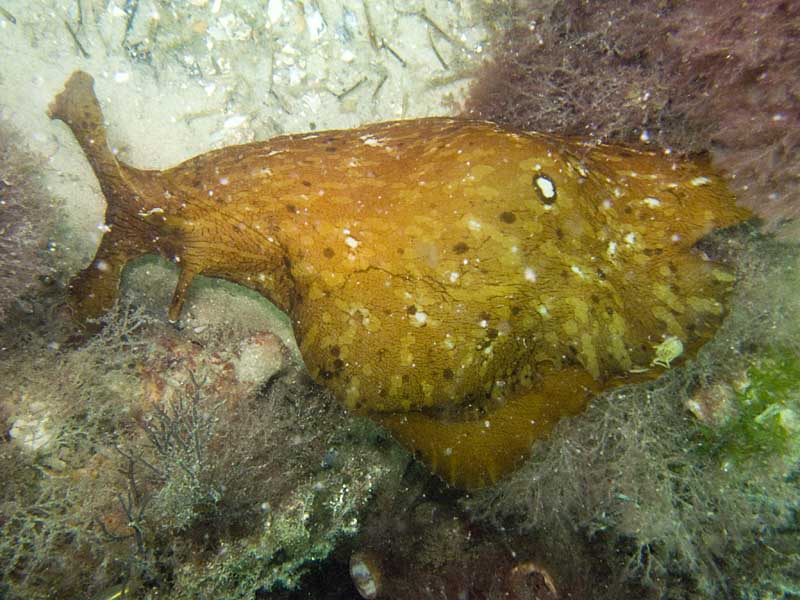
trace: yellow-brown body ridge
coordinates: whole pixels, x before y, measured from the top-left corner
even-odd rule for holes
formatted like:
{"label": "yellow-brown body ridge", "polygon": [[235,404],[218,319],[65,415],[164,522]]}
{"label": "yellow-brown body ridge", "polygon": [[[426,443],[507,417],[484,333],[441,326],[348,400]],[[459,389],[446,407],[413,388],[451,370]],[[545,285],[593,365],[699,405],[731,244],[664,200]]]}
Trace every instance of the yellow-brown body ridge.
{"label": "yellow-brown body ridge", "polygon": [[290,316],[310,375],[335,392],[348,408],[374,417],[444,477],[458,486],[477,487],[493,482],[516,465],[536,438],[546,434],[561,416],[578,413],[593,394],[624,381],[630,372],[658,374],[656,348],[666,340],[679,340],[689,355],[708,339],[721,320],[732,276],[692,247],[706,232],[746,219],[718,177],[701,166],[664,155],[505,129],[491,123],[437,118],[380,123],[352,130],[295,135],[208,152],[165,171],[142,171],[119,162],[108,149],[91,77],[78,71],[51,106],[51,116],[69,124],[92,164],[108,202],[105,233],[94,262],[71,282],[72,301],[81,317],[95,316],[114,304],[123,265],[141,255],[155,252],[179,263],[181,274],[169,315],[177,320],[186,290],[196,274],[222,277],[257,290]]}

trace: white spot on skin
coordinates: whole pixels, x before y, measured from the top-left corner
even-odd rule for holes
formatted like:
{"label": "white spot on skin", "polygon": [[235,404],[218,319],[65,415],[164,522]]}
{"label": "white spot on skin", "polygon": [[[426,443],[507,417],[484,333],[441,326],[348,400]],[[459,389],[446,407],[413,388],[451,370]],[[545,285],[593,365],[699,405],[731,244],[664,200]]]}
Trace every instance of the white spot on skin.
{"label": "white spot on skin", "polygon": [[608,199],[606,199],[602,201],[601,206],[606,210],[610,209],[613,205],[612,201]]}
{"label": "white spot on skin", "polygon": [[707,177],[703,176],[699,176],[694,178],[690,181],[691,185],[696,186],[702,186],[707,185],[711,183],[711,180]]}
{"label": "white spot on skin", "polygon": [[138,216],[144,218],[154,214],[163,214],[165,209],[158,207],[154,208],[147,211],[142,211],[138,212]]}
{"label": "white spot on skin", "polygon": [[614,241],[610,241],[608,244],[607,250],[607,254],[610,256],[614,256],[616,253],[617,247],[617,243]]}
{"label": "white spot on skin", "polygon": [[425,324],[427,320],[427,314],[422,311],[417,311],[413,316],[414,319],[413,324],[417,326],[421,326]]}
{"label": "white spot on skin", "polygon": [[488,321],[484,319],[480,321],[479,320],[479,325],[483,328],[487,328],[488,326]]}
{"label": "white spot on skin", "polygon": [[634,232],[630,232],[624,236],[624,240],[628,245],[632,245],[636,243],[637,240],[636,235]]}
{"label": "white spot on skin", "polygon": [[219,183],[224,186],[229,184],[229,178],[227,177],[223,177],[219,179]]}
{"label": "white spot on skin", "polygon": [[543,317],[549,317],[549,311],[546,306],[542,304],[537,307],[537,312]]}
{"label": "white spot on skin", "polygon": [[376,139],[372,137],[367,136],[360,138],[362,139],[364,144],[371,147],[377,147],[381,146],[381,143]]}
{"label": "white spot on skin", "polygon": [[449,281],[452,283],[456,283],[459,278],[459,273],[457,272],[451,272],[449,276]]}
{"label": "white spot on skin", "polygon": [[571,265],[570,270],[574,273],[579,276],[579,277],[584,278],[585,276],[583,272],[579,266],[575,265]]}
{"label": "white spot on skin", "polygon": [[346,236],[344,241],[347,246],[354,249],[358,247],[359,243],[359,241],[354,238],[350,236]]}
{"label": "white spot on skin", "polygon": [[674,242],[679,242],[681,239],[681,235],[676,233],[671,236],[671,241]]}
{"label": "white spot on skin", "polygon": [[537,275],[533,268],[529,267],[525,267],[524,274],[526,281],[533,283],[537,282]]}
{"label": "white spot on skin", "polygon": [[478,221],[474,219],[470,219],[467,224],[469,229],[472,231],[480,231],[481,227],[481,223]]}
{"label": "white spot on skin", "polygon": [[552,181],[548,178],[543,176],[539,176],[535,178],[535,183],[540,191],[542,195],[545,199],[551,199],[555,197],[556,193],[555,186]]}
{"label": "white spot on skin", "polygon": [[661,205],[661,201],[656,198],[652,197],[648,197],[644,198],[643,203],[652,208],[655,208],[660,206]]}

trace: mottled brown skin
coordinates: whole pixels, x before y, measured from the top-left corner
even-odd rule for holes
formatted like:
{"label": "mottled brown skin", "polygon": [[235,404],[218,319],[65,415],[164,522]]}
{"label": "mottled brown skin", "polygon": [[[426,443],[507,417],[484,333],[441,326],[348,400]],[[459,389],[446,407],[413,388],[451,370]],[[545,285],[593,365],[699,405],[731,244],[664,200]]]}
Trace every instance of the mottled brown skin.
{"label": "mottled brown skin", "polygon": [[164,171],[141,171],[118,161],[109,150],[90,76],[77,71],[51,106],[51,116],[68,123],[94,168],[108,203],[105,233],[95,259],[71,284],[71,301],[81,318],[96,316],[114,304],[124,264],[143,254],[158,253],[180,265],[181,274],[168,315],[178,320],[186,291],[197,274],[226,278],[260,292],[291,317],[303,358],[313,378],[334,391],[348,408],[375,418],[451,483],[470,489],[490,484],[519,464],[534,440],[548,433],[558,418],[578,413],[592,395],[623,382],[656,376],[655,349],[668,335],[679,338],[690,356],[719,325],[732,276],[693,247],[708,231],[747,219],[719,178],[703,166],[664,155],[504,129],[491,123],[437,118],[380,123],[352,130],[286,136],[209,152]]}

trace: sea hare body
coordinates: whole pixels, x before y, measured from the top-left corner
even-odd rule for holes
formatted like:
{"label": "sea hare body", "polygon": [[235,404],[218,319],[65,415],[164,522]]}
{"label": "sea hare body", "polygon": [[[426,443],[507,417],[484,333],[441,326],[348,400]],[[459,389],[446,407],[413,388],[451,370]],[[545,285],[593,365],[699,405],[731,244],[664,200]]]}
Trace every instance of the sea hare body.
{"label": "sea hare body", "polygon": [[709,338],[721,320],[732,275],[693,247],[704,234],[747,218],[747,212],[736,207],[720,179],[703,166],[664,155],[504,129],[492,123],[438,118],[379,123],[352,130],[295,135],[208,152],[165,171],[141,171],[118,161],[108,149],[91,77],[78,71],[51,106],[51,117],[67,122],[93,166],[107,200],[106,231],[93,263],[71,282],[71,301],[80,317],[96,316],[114,304],[123,265],[142,254],[158,253],[179,264],[181,273],[169,314],[178,319],[186,291],[196,274],[222,277],[257,290],[290,316],[310,375],[335,392],[348,408],[375,418],[447,480],[471,488],[489,484],[513,468],[561,416],[578,413],[593,394],[627,380],[659,374],[658,347],[668,340],[690,354]]}

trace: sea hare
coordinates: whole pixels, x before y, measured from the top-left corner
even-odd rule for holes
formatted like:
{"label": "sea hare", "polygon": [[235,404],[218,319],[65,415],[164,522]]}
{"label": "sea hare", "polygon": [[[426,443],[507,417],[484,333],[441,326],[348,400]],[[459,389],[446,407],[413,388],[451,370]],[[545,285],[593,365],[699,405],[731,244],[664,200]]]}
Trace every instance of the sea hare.
{"label": "sea hare", "polygon": [[562,416],[577,414],[594,394],[627,381],[656,376],[672,360],[694,353],[719,326],[733,278],[727,269],[695,248],[696,241],[712,230],[749,218],[707,166],[673,156],[508,129],[486,122],[441,117],[385,122],[354,129],[293,135],[211,151],[163,171],[136,169],[119,160],[109,149],[91,76],[76,71],[50,107],[50,116],[68,124],[96,173],[107,202],[106,229],[94,260],[70,283],[70,300],[79,318],[95,317],[114,304],[124,264],[144,254],[159,254],[176,263],[181,271],[168,316],[178,320],[187,290],[196,274],[221,277],[258,291],[290,316],[305,364],[315,380],[333,391],[348,409],[372,417],[452,484],[469,489],[488,485],[514,468]]}

